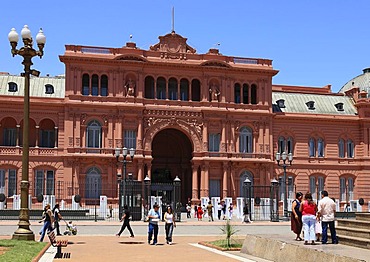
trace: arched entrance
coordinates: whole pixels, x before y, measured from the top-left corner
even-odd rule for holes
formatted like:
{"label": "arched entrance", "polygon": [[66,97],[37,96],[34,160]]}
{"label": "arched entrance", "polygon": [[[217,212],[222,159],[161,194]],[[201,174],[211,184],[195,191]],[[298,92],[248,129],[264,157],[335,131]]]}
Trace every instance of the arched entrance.
{"label": "arched entrance", "polygon": [[[177,175],[181,180],[181,202],[184,204],[188,198],[191,198],[192,186],[192,177],[191,162],[193,149],[193,145],[187,136],[182,132],[176,129],[168,128],[157,133],[153,139],[152,146],[152,167],[151,180],[152,184],[167,183],[172,183]],[[160,189],[158,188],[152,188],[152,195],[162,196],[162,201],[170,203],[171,201],[171,192],[165,188]]]}

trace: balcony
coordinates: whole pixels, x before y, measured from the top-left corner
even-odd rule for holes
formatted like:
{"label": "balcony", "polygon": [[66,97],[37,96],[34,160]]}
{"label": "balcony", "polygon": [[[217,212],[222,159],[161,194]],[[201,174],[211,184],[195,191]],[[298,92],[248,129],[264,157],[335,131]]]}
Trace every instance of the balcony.
{"label": "balcony", "polygon": [[[44,156],[54,156],[58,155],[59,148],[50,148],[30,147],[29,151],[29,155],[32,156],[39,156],[37,155]],[[17,155],[21,156],[22,154],[22,147],[0,146],[0,155]]]}

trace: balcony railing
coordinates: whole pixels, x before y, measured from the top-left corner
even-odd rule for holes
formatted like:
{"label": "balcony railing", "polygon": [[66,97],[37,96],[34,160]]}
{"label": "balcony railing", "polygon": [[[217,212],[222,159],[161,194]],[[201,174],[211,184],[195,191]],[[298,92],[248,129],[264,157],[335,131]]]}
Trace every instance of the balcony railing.
{"label": "balcony railing", "polygon": [[[30,147],[29,152],[30,155],[38,155],[51,156],[58,155],[59,148],[46,148],[34,147]],[[1,146],[0,146],[0,155],[22,155],[22,151],[23,153],[22,147]]]}

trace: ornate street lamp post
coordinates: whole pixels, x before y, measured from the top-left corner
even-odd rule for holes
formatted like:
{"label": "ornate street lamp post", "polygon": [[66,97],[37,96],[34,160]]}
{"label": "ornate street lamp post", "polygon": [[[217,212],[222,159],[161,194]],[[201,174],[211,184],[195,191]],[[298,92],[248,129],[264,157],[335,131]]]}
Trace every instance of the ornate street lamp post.
{"label": "ornate street lamp post", "polygon": [[28,201],[29,189],[29,97],[30,75],[32,74],[38,76],[39,72],[35,70],[31,70],[32,60],[33,56],[38,56],[42,59],[44,46],[46,41],[46,38],[41,28],[36,36],[36,40],[39,50],[35,50],[33,47],[33,41],[30,30],[26,24],[21,31],[21,35],[24,45],[21,49],[16,49],[19,38],[18,34],[13,27],[8,35],[8,38],[12,47],[11,52],[13,56],[18,55],[23,57],[25,83],[24,92],[24,106],[23,129],[22,167],[21,196],[21,206],[19,218],[18,228],[14,233],[12,238],[22,240],[34,240],[34,233],[30,230]]}
{"label": "ornate street lamp post", "polygon": [[283,199],[284,209],[283,220],[289,220],[288,216],[288,212],[287,193],[287,182],[286,184],[287,179],[286,168],[292,165],[293,157],[292,153],[287,154],[286,152],[283,152],[281,155],[278,151],[276,154],[276,159],[278,166],[284,167],[283,168],[283,195],[284,195]]}
{"label": "ornate street lamp post", "polygon": [[[126,175],[126,167],[128,162],[132,162],[134,158],[135,153],[135,149],[130,147],[129,151],[125,146],[122,150],[122,152],[123,160],[120,160],[121,149],[116,147],[115,152],[116,161],[120,163],[123,163],[123,179],[121,179],[119,186],[119,191],[120,195],[119,202],[119,217],[123,216],[122,215],[123,206],[129,203],[127,203],[126,194],[126,186],[127,182]],[[127,160],[128,152],[131,159],[132,160]]]}

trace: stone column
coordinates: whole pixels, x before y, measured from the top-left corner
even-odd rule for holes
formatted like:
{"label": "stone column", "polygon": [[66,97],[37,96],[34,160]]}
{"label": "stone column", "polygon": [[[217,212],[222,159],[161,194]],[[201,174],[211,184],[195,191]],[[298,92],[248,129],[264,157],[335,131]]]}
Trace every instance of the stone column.
{"label": "stone column", "polygon": [[199,197],[198,180],[198,164],[193,163],[192,166],[192,200],[190,201],[195,202],[199,201],[198,195]]}
{"label": "stone column", "polygon": [[54,148],[58,148],[58,127],[54,127],[55,131],[55,135],[54,133],[55,139],[54,144]]}
{"label": "stone column", "polygon": [[139,181],[143,181],[143,161],[142,159],[138,159],[137,162],[138,173],[138,177],[137,180]]}
{"label": "stone column", "polygon": [[222,194],[222,198],[224,198],[228,196],[228,179],[227,177],[228,165],[227,163],[223,163],[223,173],[222,186],[223,184],[222,188],[223,188]]}
{"label": "stone column", "polygon": [[226,121],[223,120],[222,123],[222,127],[221,142],[221,152],[225,152],[227,151],[226,146]]}
{"label": "stone column", "polygon": [[16,147],[19,147],[20,133],[20,126],[18,123],[16,126]]}
{"label": "stone column", "polygon": [[38,128],[41,128],[37,125],[35,126],[36,130],[36,141],[35,148],[39,148],[39,137],[40,133],[39,135],[40,129]]}
{"label": "stone column", "polygon": [[205,151],[208,152],[208,125],[207,121],[204,120],[203,123],[203,131],[202,135],[203,139],[202,137],[203,143],[202,148],[203,150],[201,151]]}

